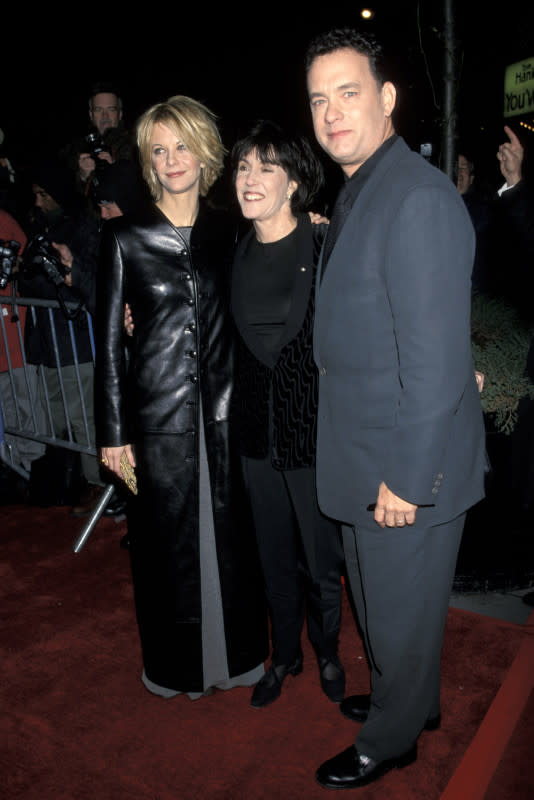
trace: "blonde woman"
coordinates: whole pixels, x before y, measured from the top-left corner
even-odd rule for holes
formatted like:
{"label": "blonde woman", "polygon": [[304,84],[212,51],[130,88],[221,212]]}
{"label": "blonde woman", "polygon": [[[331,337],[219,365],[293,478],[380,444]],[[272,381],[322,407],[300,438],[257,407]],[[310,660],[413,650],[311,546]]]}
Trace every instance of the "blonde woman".
{"label": "blonde woman", "polygon": [[[148,690],[167,697],[183,691],[193,698],[237,685],[253,685],[263,674],[263,662],[267,654],[266,621],[257,573],[252,531],[246,515],[239,482],[239,464],[234,465],[229,446],[228,414],[232,385],[232,337],[227,298],[228,276],[235,236],[226,215],[210,210],[203,199],[222,169],[224,151],[212,112],[191,98],[176,96],[147,110],[137,124],[137,140],[143,174],[153,201],[139,217],[121,218],[105,223],[98,288],[96,389],[97,435],[103,464],[120,476],[120,459],[126,457],[137,473],[138,495],[132,499],[128,522],[133,580],[144,667],[142,679]],[[124,357],[123,310],[127,302],[135,320],[128,367]]]}

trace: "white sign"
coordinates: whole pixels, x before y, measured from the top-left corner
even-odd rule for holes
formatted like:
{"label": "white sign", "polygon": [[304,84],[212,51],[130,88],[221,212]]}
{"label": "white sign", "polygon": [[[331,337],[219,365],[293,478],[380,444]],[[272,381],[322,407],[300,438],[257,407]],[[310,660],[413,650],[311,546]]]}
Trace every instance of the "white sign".
{"label": "white sign", "polygon": [[507,67],[505,73],[504,100],[504,116],[509,117],[534,112],[534,58],[530,58]]}

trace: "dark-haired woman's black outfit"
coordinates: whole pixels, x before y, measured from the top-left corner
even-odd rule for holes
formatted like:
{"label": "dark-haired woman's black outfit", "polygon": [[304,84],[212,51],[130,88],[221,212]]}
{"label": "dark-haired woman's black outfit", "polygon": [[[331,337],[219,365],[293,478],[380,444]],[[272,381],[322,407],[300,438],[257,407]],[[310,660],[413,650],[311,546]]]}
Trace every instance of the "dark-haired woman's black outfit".
{"label": "dark-haired woman's black outfit", "polygon": [[[229,273],[235,241],[227,217],[202,207],[192,230],[178,229],[154,206],[138,217],[121,218],[105,223],[98,280],[96,386],[97,443],[105,447],[134,444],[139,495],[132,498],[128,519],[133,584],[144,666],[143,681],[149,690],[165,696],[184,691],[194,697],[215,686],[251,685],[260,679],[268,649],[266,612],[252,523],[242,482],[239,458],[230,449],[229,412],[232,388],[234,329],[229,311]],[[134,329],[127,372],[124,352],[123,321],[125,301],[131,306]]]}
{"label": "dark-haired woman's black outfit", "polygon": [[337,526],[319,511],[315,485],[315,451],[317,404],[317,377],[312,355],[312,336],[316,266],[326,226],[312,225],[307,215],[301,215],[295,230],[278,242],[261,244],[252,229],[240,243],[234,262],[232,285],[232,310],[238,333],[236,380],[233,407],[235,431],[251,502],[272,625],[273,645],[272,665],[295,665],[301,657],[300,638],[304,617],[304,596],[306,601],[309,636],[320,660],[336,659],[340,618],[342,553]]}

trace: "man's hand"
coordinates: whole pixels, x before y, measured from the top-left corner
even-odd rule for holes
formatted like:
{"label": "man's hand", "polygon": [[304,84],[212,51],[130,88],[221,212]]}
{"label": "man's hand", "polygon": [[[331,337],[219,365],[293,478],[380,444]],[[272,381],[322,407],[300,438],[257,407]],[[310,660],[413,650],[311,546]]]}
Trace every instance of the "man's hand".
{"label": "man's hand", "polygon": [[107,151],[104,150],[99,153],[98,154],[98,159],[102,161],[105,161],[110,164],[114,163],[114,161],[111,154]]}
{"label": "man's hand", "polygon": [[497,155],[500,165],[501,172],[508,186],[512,187],[521,180],[522,174],[523,148],[516,134],[506,125],[504,129],[508,137],[509,141],[502,144],[499,148]]}
{"label": "man's hand", "polygon": [[417,505],[412,504],[402,499],[390,491],[383,481],[379,488],[374,515],[374,519],[380,527],[401,527],[413,524],[415,520]]}
{"label": "man's hand", "polygon": [[[73,257],[72,253],[67,245],[62,243],[58,243],[52,242],[53,247],[57,250],[60,257],[61,264],[69,270],[71,270],[73,262]],[[72,286],[72,276],[69,272],[64,278],[66,286]]]}

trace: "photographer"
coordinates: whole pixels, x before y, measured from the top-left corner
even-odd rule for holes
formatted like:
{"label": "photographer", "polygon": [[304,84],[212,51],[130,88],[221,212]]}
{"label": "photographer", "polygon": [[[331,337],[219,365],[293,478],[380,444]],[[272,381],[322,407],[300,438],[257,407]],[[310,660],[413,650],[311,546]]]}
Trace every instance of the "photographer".
{"label": "photographer", "polygon": [[[92,86],[89,98],[89,117],[91,124],[91,130],[87,135],[66,148],[63,154],[69,167],[75,172],[77,191],[88,200],[94,183],[95,175],[104,171],[106,166],[120,160],[130,160],[132,156],[132,140],[122,121],[123,115],[121,98],[110,84],[99,83]],[[88,209],[93,213],[94,209],[88,204]]]}
{"label": "photographer", "polygon": [[[97,222],[77,209],[72,177],[67,169],[57,164],[45,163],[34,169],[32,187],[35,198],[35,210],[31,236],[23,266],[21,290],[26,296],[63,302],[74,302],[92,312],[95,304],[95,277],[99,238]],[[69,326],[69,312],[63,307],[52,312],[66,402],[66,411],[63,402],[54,347],[54,336],[47,308],[35,308],[35,317],[28,313],[26,320],[26,348],[28,362],[42,367],[46,383],[55,435],[62,437],[69,424],[77,444],[94,446],[93,358],[87,319],[84,312],[78,313],[72,319],[83,402],[80,393]],[[82,469],[89,486],[72,513],[78,515],[89,513],[103,490],[96,457],[82,454]],[[88,444],[84,416],[84,409],[90,438]],[[44,238],[36,241],[36,235]]]}

